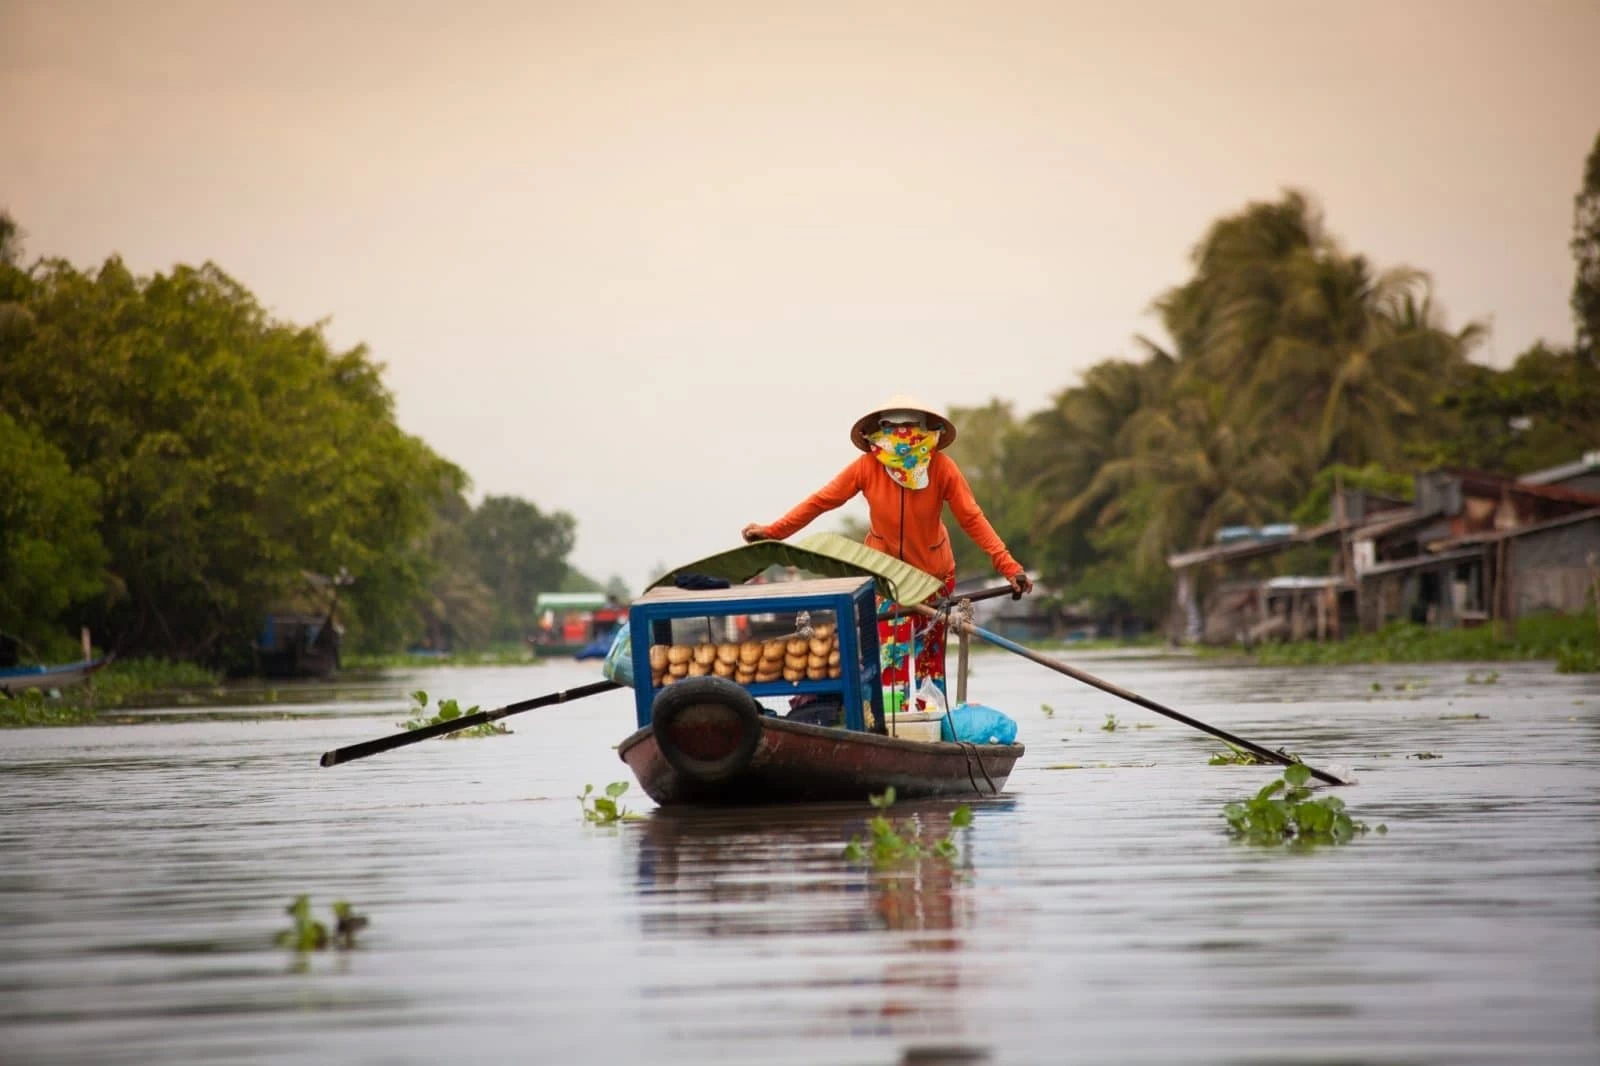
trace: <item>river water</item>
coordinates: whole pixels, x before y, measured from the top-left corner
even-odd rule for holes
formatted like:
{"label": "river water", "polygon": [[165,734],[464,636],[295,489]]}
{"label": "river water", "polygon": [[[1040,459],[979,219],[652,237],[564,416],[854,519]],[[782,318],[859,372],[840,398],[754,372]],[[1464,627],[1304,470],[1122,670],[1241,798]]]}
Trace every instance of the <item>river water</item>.
{"label": "river water", "polygon": [[[1548,663],[1498,665],[1494,684],[1468,683],[1470,664],[1278,670],[1230,667],[1179,657],[1077,656],[1081,666],[1251,739],[1355,768],[1361,784],[1341,791],[1356,818],[1389,827],[1342,848],[1300,853],[1252,849],[1227,840],[1219,810],[1275,776],[1267,767],[1207,766],[1210,738],[1000,653],[974,656],[973,695],[1016,716],[1029,749],[1002,798],[978,803],[953,867],[933,859],[883,874],[846,863],[842,845],[863,827],[866,808],[656,813],[635,786],[624,798],[648,817],[614,828],[585,825],[575,795],[629,775],[611,747],[633,728],[629,692],[512,717],[510,736],[423,743],[325,770],[321,751],[393,731],[412,688],[489,707],[594,679],[593,664],[406,671],[330,686],[244,691],[223,705],[142,713],[137,724],[0,732],[0,1062],[1051,1063],[1594,1063],[1600,1054],[1600,678],[1556,675]],[[344,897],[372,919],[355,950],[297,954],[271,945],[287,902],[305,892],[322,918]],[[951,806],[896,807],[936,824]]]}

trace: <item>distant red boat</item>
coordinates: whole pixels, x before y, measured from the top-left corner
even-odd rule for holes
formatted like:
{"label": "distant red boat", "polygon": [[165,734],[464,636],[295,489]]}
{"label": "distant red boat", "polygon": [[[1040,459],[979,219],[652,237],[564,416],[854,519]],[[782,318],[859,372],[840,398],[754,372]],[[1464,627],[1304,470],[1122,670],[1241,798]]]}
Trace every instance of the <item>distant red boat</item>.
{"label": "distant red boat", "polygon": [[998,795],[1025,749],[1022,744],[980,745],[914,741],[870,733],[811,725],[765,715],[749,717],[722,703],[695,704],[669,721],[639,729],[620,744],[618,750],[646,793],[658,804],[742,805],[863,800],[892,786],[900,799]]}

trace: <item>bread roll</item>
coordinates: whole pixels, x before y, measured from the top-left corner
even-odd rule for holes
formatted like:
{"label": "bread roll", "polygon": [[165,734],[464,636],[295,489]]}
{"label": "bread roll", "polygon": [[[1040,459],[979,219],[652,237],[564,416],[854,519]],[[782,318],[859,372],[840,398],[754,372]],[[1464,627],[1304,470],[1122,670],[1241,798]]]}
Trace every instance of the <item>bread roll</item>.
{"label": "bread roll", "polygon": [[804,670],[808,657],[803,651],[802,653],[786,655],[782,665],[787,669],[796,670]]}
{"label": "bread roll", "polygon": [[781,662],[785,653],[785,642],[780,640],[768,640],[762,646],[761,663]]}
{"label": "bread roll", "polygon": [[753,666],[759,662],[762,656],[762,644],[757,641],[746,641],[738,647],[739,664]]}
{"label": "bread roll", "polygon": [[716,651],[717,662],[732,665],[738,662],[740,653],[739,646],[734,643],[725,643],[717,646]]}
{"label": "bread roll", "polygon": [[825,665],[818,667],[808,666],[805,672],[805,676],[810,680],[824,680],[827,676],[827,669]]}
{"label": "bread roll", "polygon": [[804,678],[804,670],[791,668],[786,666],[782,673],[784,680],[793,683],[797,683]]}
{"label": "bread roll", "polygon": [[717,658],[717,646],[708,642],[697,645],[693,651],[693,661],[698,665],[709,667]]}
{"label": "bread roll", "polygon": [[671,663],[668,668],[669,674],[675,678],[680,678],[687,675],[691,664],[686,661]]}
{"label": "bread roll", "polygon": [[808,651],[809,643],[807,639],[803,637],[795,637],[787,640],[786,651],[787,655],[791,657],[798,655],[803,655]]}
{"label": "bread roll", "polygon": [[737,684],[746,685],[753,683],[757,676],[756,670],[752,667],[748,669],[740,665],[736,670],[734,678]]}
{"label": "bread roll", "polygon": [[678,677],[669,673],[661,680],[661,687],[665,687],[670,685],[680,679]]}
{"label": "bread roll", "polygon": [[708,665],[697,662],[692,662],[687,665],[687,675],[691,677],[704,676],[710,674],[712,667]]}
{"label": "bread roll", "polygon": [[827,655],[827,665],[831,667],[838,667],[841,662],[841,655],[839,650],[835,648]]}
{"label": "bread roll", "polygon": [[730,663],[724,662],[719,658],[716,662],[712,664],[712,671],[715,676],[725,678],[732,677],[735,671],[735,666]]}
{"label": "bread roll", "polygon": [[807,671],[820,668],[824,669],[828,666],[827,655],[812,654],[807,657],[806,667]]}
{"label": "bread roll", "polygon": [[823,640],[831,640],[834,636],[837,627],[831,623],[821,623],[813,626],[813,638]]}
{"label": "bread roll", "polygon": [[841,668],[837,666],[830,666],[827,670],[827,675],[829,679],[837,679],[841,677],[842,673]]}
{"label": "bread roll", "polygon": [[668,648],[667,656],[669,664],[674,665],[686,664],[692,658],[692,651],[688,646],[680,645],[673,645]]}
{"label": "bread roll", "polygon": [[652,671],[658,673],[664,670],[668,664],[668,647],[660,644],[649,647],[649,663]]}
{"label": "bread roll", "polygon": [[759,684],[769,683],[778,680],[782,675],[781,669],[770,671],[763,670],[758,672],[755,677],[755,682]]}

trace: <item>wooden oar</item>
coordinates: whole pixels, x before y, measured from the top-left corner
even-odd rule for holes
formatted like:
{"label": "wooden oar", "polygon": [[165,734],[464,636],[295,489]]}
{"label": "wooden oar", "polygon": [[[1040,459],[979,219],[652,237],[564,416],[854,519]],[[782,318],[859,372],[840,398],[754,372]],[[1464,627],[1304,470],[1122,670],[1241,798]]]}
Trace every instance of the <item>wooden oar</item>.
{"label": "wooden oar", "polygon": [[[1086,684],[1204,732],[1268,761],[1285,766],[1297,764],[1295,759],[1203,722],[1078,669],[1064,662],[1043,655],[975,625],[951,619],[950,625],[1038,664]],[[1332,785],[1347,785],[1355,782],[1332,772],[1307,765],[1306,767],[1316,779]],[[917,604],[912,610],[929,617],[938,617],[938,611]]]}
{"label": "wooden oar", "polygon": [[493,710],[475,713],[458,718],[325,752],[320,758],[320,765],[326,767],[362,758],[403,746],[494,721],[524,711],[571,701],[625,686],[608,679],[561,691],[512,704]]}

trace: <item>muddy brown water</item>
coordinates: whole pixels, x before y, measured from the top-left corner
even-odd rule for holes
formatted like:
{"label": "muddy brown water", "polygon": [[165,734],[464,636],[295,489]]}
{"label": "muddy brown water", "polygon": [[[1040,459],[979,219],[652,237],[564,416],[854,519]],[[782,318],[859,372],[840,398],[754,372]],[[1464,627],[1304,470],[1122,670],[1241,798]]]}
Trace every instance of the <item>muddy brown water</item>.
{"label": "muddy brown water", "polygon": [[[1219,808],[1271,779],[1272,769],[1206,766],[1211,739],[1000,653],[974,657],[973,695],[1014,715],[1029,749],[1002,798],[980,802],[953,868],[933,860],[881,874],[844,862],[842,845],[865,825],[865,806],[751,812],[655,812],[634,786],[625,798],[647,818],[613,829],[584,824],[575,794],[628,776],[611,747],[633,727],[630,693],[513,717],[513,736],[425,743],[329,770],[316,765],[321,751],[391,731],[412,688],[491,707],[594,678],[590,664],[406,671],[329,686],[279,686],[273,703],[248,690],[220,706],[145,711],[142,724],[0,732],[0,1062],[1062,1063],[1594,1063],[1600,1055],[1600,678],[1556,675],[1549,663],[1246,669],[1180,659],[1089,654],[1074,661],[1121,684],[1253,739],[1355,767],[1361,784],[1341,791],[1355,815],[1390,832],[1304,855],[1244,848],[1225,838]],[[271,945],[295,894],[308,892],[320,914],[341,897],[372,918],[355,951],[298,955]],[[896,808],[937,824],[950,804]],[[1498,670],[1496,684],[1468,684],[1472,670]]]}

